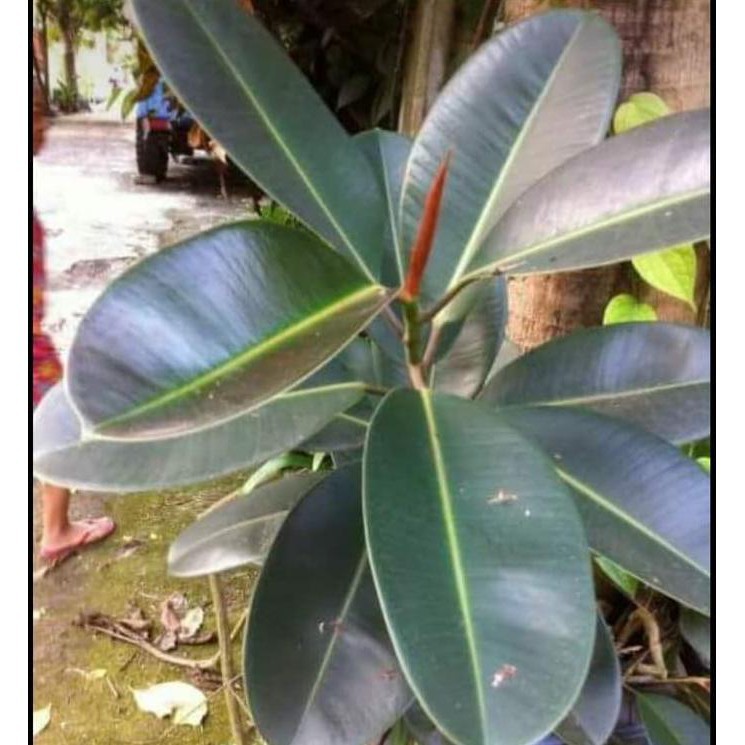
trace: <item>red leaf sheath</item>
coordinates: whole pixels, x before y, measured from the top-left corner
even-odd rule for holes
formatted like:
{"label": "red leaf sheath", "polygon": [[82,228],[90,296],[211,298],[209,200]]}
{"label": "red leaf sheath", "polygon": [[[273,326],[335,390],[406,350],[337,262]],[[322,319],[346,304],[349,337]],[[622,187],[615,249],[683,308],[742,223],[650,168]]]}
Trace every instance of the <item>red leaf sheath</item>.
{"label": "red leaf sheath", "polygon": [[451,151],[448,151],[438,168],[429,191],[426,197],[422,216],[415,242],[411,252],[409,268],[400,297],[403,302],[410,302],[418,297],[422,278],[433,246],[450,159]]}

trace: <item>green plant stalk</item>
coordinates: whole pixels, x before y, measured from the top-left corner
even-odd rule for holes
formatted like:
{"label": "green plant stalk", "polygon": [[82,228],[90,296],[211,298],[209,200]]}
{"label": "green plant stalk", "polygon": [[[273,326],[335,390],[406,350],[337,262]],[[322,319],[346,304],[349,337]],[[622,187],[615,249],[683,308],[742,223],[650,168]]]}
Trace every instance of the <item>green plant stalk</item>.
{"label": "green plant stalk", "polygon": [[419,389],[426,388],[425,379],[422,362],[422,326],[418,303],[416,299],[402,303],[404,314],[404,335],[403,339],[406,352],[406,360],[409,377],[414,388]]}
{"label": "green plant stalk", "polygon": [[234,678],[231,648],[231,634],[222,586],[218,575],[213,574],[209,576],[209,584],[215,613],[221,670],[225,699],[232,736],[235,745],[248,745],[241,722],[240,711],[236,700],[231,691],[232,682]]}

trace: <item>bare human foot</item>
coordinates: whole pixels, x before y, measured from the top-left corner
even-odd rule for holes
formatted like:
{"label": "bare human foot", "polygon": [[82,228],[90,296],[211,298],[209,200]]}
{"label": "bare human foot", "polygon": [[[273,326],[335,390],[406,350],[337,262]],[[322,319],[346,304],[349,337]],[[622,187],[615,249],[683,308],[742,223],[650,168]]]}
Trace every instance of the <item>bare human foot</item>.
{"label": "bare human foot", "polygon": [[108,517],[90,519],[68,523],[66,527],[58,533],[48,537],[40,551],[41,558],[53,564],[58,564],[79,551],[108,537],[115,529],[115,523]]}

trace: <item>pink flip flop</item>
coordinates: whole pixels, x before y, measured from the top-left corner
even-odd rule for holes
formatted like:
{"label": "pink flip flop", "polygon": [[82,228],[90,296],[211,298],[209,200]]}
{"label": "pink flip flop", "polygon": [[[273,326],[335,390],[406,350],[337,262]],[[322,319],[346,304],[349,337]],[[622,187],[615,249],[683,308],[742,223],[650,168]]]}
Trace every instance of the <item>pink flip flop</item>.
{"label": "pink flip flop", "polygon": [[116,528],[115,524],[111,518],[105,517],[94,519],[88,519],[80,521],[88,527],[81,535],[75,544],[59,549],[49,549],[42,547],[40,551],[40,555],[42,559],[54,565],[58,564],[87,547],[103,540],[113,533]]}

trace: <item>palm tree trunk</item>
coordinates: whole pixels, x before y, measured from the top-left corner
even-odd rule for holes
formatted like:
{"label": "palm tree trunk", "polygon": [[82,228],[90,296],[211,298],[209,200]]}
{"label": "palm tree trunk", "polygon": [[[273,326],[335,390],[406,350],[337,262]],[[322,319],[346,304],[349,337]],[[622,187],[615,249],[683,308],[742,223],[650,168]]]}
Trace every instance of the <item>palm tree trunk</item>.
{"label": "palm tree trunk", "polygon": [[[569,7],[595,8],[615,26],[623,42],[624,56],[623,98],[636,91],[647,90],[657,93],[676,111],[708,106],[710,85],[709,58],[710,1],[705,0],[566,0],[560,4]],[[699,266],[696,294],[698,312],[694,312],[683,303],[648,287],[633,277],[628,265],[551,275],[513,279],[510,283],[511,312],[508,333],[515,343],[527,349],[580,327],[600,324],[605,304],[615,292],[632,290],[644,300],[654,305],[663,320],[704,323],[707,313],[709,277],[709,251],[703,247],[698,249]],[[558,4],[547,0],[506,0],[504,7],[505,21],[510,23]]]}

